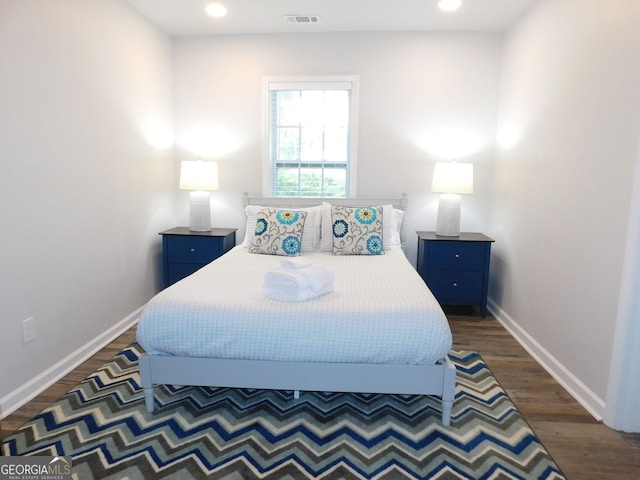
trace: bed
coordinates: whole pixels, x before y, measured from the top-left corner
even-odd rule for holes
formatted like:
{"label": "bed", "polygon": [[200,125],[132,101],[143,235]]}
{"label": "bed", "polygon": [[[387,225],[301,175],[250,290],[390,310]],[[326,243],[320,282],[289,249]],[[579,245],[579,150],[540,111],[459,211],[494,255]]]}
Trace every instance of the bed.
{"label": "bed", "polygon": [[203,268],[159,293],[144,308],[138,327],[138,340],[145,352],[140,358],[140,375],[148,411],[154,411],[154,385],[167,384],[286,390],[294,391],[297,397],[301,391],[319,391],[433,395],[441,397],[443,426],[449,425],[455,390],[455,368],[447,356],[451,343],[451,333],[442,309],[399,247],[400,222],[392,222],[391,218],[406,205],[404,199],[332,200],[343,205],[379,204],[384,206],[384,255],[336,255],[327,240],[331,205],[306,206],[304,202],[286,205],[308,211],[299,257],[331,270],[334,276],[332,292],[304,301],[284,301],[265,296],[263,282],[265,273],[280,265],[285,256],[251,253],[256,222],[255,214],[268,204],[276,208],[284,207],[281,199],[247,200],[247,235],[244,242]]}

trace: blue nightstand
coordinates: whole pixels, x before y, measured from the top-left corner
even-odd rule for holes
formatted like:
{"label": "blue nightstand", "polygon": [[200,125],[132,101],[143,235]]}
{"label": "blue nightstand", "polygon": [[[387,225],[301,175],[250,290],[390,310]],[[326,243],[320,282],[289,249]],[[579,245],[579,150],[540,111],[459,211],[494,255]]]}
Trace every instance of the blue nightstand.
{"label": "blue nightstand", "polygon": [[418,249],[417,270],[441,305],[465,305],[480,306],[482,318],[487,315],[487,300],[491,244],[494,240],[480,233],[471,233],[461,232],[460,236],[454,237],[439,236],[432,232],[424,232],[418,231]]}

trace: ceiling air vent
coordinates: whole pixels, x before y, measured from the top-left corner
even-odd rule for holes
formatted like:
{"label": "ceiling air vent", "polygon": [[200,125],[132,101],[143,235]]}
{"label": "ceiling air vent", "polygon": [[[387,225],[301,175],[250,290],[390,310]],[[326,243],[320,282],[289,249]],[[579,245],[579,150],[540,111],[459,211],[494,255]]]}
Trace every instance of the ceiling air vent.
{"label": "ceiling air vent", "polygon": [[284,15],[285,20],[289,23],[294,24],[316,24],[320,23],[320,19],[319,15]]}

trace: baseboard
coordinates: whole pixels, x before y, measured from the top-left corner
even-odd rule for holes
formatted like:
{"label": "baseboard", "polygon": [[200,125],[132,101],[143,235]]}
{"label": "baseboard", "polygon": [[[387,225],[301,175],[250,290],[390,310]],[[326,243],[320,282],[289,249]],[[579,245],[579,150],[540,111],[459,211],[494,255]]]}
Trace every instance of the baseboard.
{"label": "baseboard", "polygon": [[577,401],[598,421],[602,421],[605,409],[605,402],[595,394],[559,361],[545,349],[505,312],[490,300],[489,309],[494,316],[537,362]]}
{"label": "baseboard", "polygon": [[122,334],[137,322],[142,308],[141,307],[100,335],[21,386],[0,399],[0,419],[7,416],[34,398],[59,380]]}

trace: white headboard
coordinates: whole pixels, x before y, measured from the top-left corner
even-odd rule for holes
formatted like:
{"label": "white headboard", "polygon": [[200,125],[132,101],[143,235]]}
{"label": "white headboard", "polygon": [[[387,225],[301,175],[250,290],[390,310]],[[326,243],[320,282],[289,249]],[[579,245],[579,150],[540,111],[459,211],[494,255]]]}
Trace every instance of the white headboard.
{"label": "white headboard", "polygon": [[262,205],[270,207],[278,207],[301,208],[318,205],[325,201],[334,205],[352,206],[375,205],[386,205],[391,204],[395,208],[406,210],[408,198],[406,193],[402,193],[401,197],[397,198],[339,198],[333,197],[329,198],[309,197],[250,197],[246,191],[243,195],[243,205]]}

